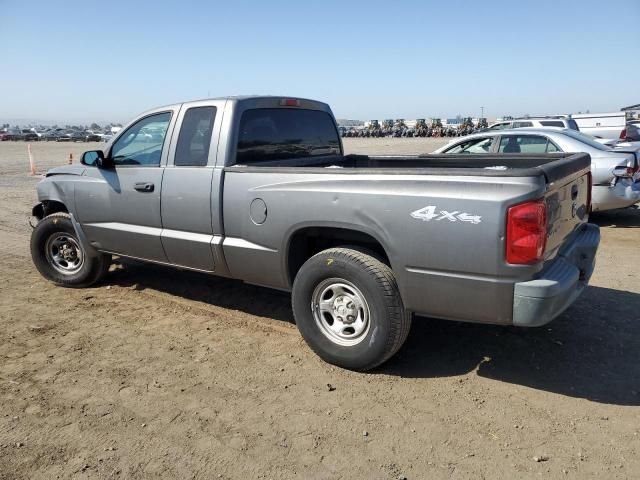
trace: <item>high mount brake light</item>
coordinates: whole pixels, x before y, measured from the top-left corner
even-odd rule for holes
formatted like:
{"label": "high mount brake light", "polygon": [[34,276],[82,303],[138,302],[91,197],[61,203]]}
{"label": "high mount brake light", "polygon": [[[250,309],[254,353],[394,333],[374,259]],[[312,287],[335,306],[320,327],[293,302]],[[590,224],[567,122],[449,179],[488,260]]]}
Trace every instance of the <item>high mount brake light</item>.
{"label": "high mount brake light", "polygon": [[537,200],[516,205],[509,208],[507,213],[506,262],[513,264],[533,264],[541,261],[544,257],[547,235],[547,221],[546,206],[543,200]]}
{"label": "high mount brake light", "polygon": [[296,99],[281,99],[280,101],[280,105],[282,106],[295,107],[299,107],[300,105],[300,100]]}

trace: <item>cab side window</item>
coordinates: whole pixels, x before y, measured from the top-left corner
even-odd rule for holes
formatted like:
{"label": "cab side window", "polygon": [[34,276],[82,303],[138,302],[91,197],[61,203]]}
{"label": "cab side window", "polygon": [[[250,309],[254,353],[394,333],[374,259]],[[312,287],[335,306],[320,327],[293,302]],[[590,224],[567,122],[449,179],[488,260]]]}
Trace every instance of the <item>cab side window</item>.
{"label": "cab side window", "polygon": [[478,138],[467,141],[454,146],[445,152],[451,154],[457,153],[460,154],[485,154],[490,152],[492,142],[494,138],[488,137],[490,138]]}
{"label": "cab side window", "polygon": [[140,120],[127,129],[116,141],[112,147],[110,155],[113,162],[116,166],[159,166],[160,164],[162,150],[167,131],[168,126],[171,119],[171,112],[165,112],[157,114],[151,115]]}
{"label": "cab side window", "polygon": [[508,135],[501,138],[500,144],[498,150],[499,153],[542,153],[557,152],[560,150],[545,137],[532,135]]}
{"label": "cab side window", "polygon": [[177,143],[174,162],[174,166],[206,166],[208,162],[208,158],[216,112],[216,107],[206,106],[204,107],[193,107],[188,109],[185,113]]}

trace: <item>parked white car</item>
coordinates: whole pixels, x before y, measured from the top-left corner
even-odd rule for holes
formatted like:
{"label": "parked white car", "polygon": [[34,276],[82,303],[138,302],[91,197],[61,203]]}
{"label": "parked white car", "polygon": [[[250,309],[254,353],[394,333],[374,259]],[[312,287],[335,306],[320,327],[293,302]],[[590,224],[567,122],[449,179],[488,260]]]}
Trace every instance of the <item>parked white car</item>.
{"label": "parked white car", "polygon": [[502,121],[494,123],[485,130],[492,131],[516,128],[529,128],[546,127],[565,128],[578,131],[580,130],[576,122],[571,118],[563,116],[547,116],[543,117],[528,117]]}
{"label": "parked white car", "polygon": [[592,160],[592,211],[600,211],[628,207],[640,201],[640,146],[629,144],[611,147],[599,143],[590,136],[570,129],[546,128],[520,128],[497,131],[486,131],[458,138],[433,153],[447,154],[483,154],[510,153],[535,154],[556,152],[589,153]]}

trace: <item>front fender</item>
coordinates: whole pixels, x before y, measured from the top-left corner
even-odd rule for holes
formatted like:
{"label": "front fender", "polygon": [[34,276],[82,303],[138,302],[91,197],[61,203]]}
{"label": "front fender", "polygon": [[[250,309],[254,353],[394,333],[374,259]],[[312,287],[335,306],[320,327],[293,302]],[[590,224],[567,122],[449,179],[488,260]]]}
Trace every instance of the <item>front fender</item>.
{"label": "front fender", "polygon": [[86,253],[90,257],[94,257],[98,255],[97,251],[89,242],[80,224],[77,220],[75,198],[75,184],[79,179],[79,175],[68,173],[61,173],[53,175],[47,177],[37,184],[37,192],[40,203],[32,208],[32,212],[33,216],[41,220],[47,213],[45,208],[43,202],[56,202],[64,205],[71,218],[76,234]]}
{"label": "front fender", "polygon": [[52,177],[48,177],[44,179],[37,184],[37,189],[38,201],[43,202],[52,201],[61,203],[65,206],[69,213],[75,214],[75,207],[74,194],[76,177],[71,175],[57,175]]}

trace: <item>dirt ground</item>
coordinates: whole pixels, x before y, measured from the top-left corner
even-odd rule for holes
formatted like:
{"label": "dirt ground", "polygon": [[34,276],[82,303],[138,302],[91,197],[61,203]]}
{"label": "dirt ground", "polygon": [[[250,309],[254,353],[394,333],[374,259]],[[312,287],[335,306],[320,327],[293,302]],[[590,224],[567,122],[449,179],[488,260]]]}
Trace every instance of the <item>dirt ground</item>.
{"label": "dirt ground", "polygon": [[[26,220],[34,203],[37,178],[29,177],[25,143],[0,143],[0,479],[141,478],[307,479],[626,478],[640,478],[640,208],[594,217],[602,228],[602,241],[592,285],[572,308],[548,326],[530,331],[417,318],[405,347],[389,362],[369,375],[349,372],[324,364],[307,348],[294,326],[288,295],[228,280],[152,266],[116,264],[102,284],[85,290],[62,289],[45,282],[34,269],[28,251],[30,229]],[[345,139],[350,152],[423,153],[440,145],[429,139]],[[100,145],[35,143],[33,151],[39,170],[66,162],[68,156]]]}

